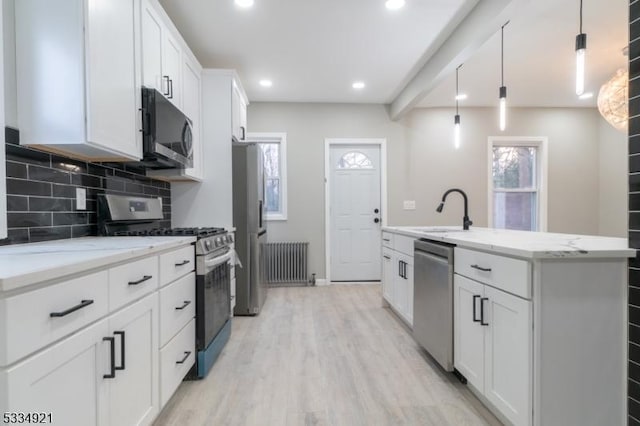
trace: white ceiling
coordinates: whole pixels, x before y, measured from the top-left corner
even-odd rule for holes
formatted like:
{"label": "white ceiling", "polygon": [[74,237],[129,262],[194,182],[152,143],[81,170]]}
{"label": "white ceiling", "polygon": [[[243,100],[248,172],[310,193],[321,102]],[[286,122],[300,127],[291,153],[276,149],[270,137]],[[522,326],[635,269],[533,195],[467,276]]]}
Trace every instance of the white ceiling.
{"label": "white ceiling", "polygon": [[[575,93],[575,36],[579,31],[578,14],[579,0],[532,0],[523,4],[505,30],[505,83],[508,88],[508,103],[513,106],[539,106],[544,107],[595,106],[599,87],[610,78],[617,69],[626,66],[627,59],[621,52],[628,43],[628,12],[629,2],[625,0],[584,0],[584,31],[588,36],[586,90],[594,92],[594,98],[587,101],[578,99]],[[498,31],[460,70],[460,91],[469,94],[468,100],[461,102],[461,106],[493,106],[497,104],[500,81],[500,35]],[[419,107],[454,106],[455,76],[452,75],[420,101]]]}
{"label": "white ceiling", "polygon": [[[363,103],[389,103],[424,64],[435,47],[444,40],[478,0],[407,0],[405,8],[391,12],[384,7],[385,0],[256,0],[253,9],[240,9],[230,0],[159,0],[203,66],[210,68],[233,68],[237,70],[250,101],[354,102]],[[352,89],[351,84],[357,80],[366,82],[366,89],[359,91]],[[271,88],[260,87],[259,81],[266,78],[274,81]]]}

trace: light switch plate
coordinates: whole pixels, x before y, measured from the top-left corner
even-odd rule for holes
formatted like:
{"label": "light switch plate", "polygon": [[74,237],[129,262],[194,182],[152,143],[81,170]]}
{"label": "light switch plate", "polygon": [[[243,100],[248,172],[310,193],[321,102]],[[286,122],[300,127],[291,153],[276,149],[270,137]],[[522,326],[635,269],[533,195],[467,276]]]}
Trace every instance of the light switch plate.
{"label": "light switch plate", "polygon": [[405,200],[403,203],[403,209],[406,210],[415,210],[416,208],[416,204],[415,200]]}
{"label": "light switch plate", "polygon": [[76,210],[86,210],[86,189],[84,188],[76,188]]}

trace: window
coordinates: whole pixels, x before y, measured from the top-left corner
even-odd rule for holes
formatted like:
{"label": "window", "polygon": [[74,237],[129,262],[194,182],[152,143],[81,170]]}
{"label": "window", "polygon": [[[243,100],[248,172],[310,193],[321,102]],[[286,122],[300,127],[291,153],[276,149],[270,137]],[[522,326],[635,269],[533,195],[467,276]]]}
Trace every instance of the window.
{"label": "window", "polygon": [[266,191],[265,198],[266,220],[287,220],[287,205],[286,198],[287,194],[286,175],[286,133],[255,133],[247,135],[247,139],[254,142],[258,142],[264,155],[264,165],[265,181]]}
{"label": "window", "polygon": [[338,169],[372,169],[373,165],[370,159],[363,153],[355,151],[345,153],[339,160],[338,163]]}
{"label": "window", "polygon": [[490,226],[495,228],[534,231],[546,231],[546,138],[490,138],[489,143],[490,175],[489,189],[489,216]]}

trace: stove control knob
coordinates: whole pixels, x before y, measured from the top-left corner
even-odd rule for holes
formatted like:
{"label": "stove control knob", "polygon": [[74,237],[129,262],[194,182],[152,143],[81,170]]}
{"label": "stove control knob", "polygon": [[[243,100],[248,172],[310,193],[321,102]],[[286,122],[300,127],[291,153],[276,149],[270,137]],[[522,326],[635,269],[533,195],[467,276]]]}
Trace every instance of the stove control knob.
{"label": "stove control knob", "polygon": [[215,242],[217,247],[221,246],[223,243],[221,237],[217,237]]}
{"label": "stove control knob", "polygon": [[205,243],[206,250],[207,249],[211,249],[211,242],[210,240],[206,240]]}

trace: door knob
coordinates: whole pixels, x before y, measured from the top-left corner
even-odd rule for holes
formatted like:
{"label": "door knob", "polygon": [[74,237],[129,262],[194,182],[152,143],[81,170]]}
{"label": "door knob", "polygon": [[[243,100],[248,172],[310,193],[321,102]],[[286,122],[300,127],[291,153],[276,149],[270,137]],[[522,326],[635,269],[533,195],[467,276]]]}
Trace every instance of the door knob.
{"label": "door knob", "polygon": [[376,224],[380,222],[380,219],[379,218],[375,218],[374,220],[374,224],[375,222]]}
{"label": "door knob", "polygon": [[375,210],[374,208],[374,213],[377,214],[379,213],[379,209],[377,207]]}

